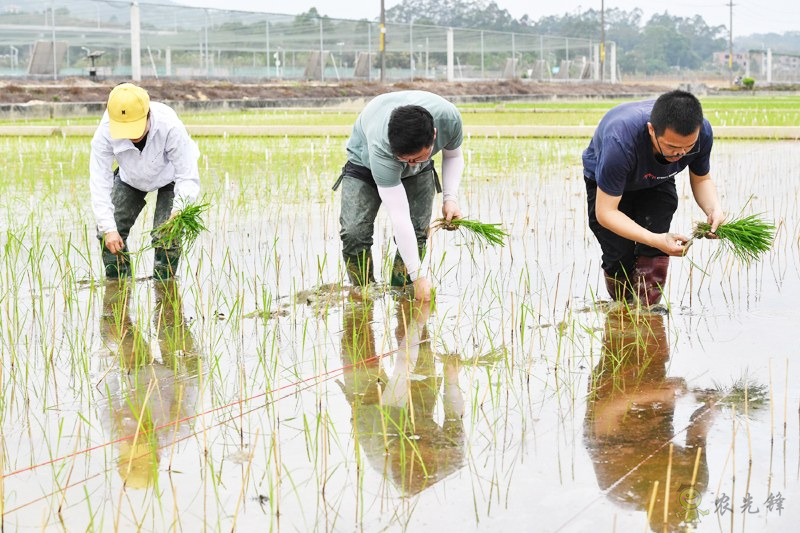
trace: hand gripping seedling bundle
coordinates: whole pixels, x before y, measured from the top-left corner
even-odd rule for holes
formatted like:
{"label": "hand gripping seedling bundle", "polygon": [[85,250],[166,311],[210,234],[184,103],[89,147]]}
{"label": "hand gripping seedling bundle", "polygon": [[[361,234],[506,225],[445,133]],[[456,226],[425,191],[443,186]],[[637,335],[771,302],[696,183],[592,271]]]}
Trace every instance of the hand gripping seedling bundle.
{"label": "hand gripping seedling bundle", "polygon": [[176,215],[153,230],[153,232],[157,237],[152,246],[157,247],[162,247],[168,249],[178,245],[182,247],[184,251],[190,249],[196,240],[202,232],[207,230],[202,220],[202,216],[208,209],[210,204],[205,203],[201,204],[190,204],[186,206]]}
{"label": "hand gripping seedling bundle", "polygon": [[[713,235],[716,235],[725,249],[741,261],[746,263],[760,259],[761,255],[770,250],[776,229],[772,223],[764,220],[757,215],[752,215],[732,220],[719,225]],[[692,240],[708,237],[711,233],[711,225],[706,222],[698,222],[695,227],[692,234]]]}
{"label": "hand gripping seedling bundle", "polygon": [[484,223],[476,220],[466,219],[453,219],[449,223],[443,218],[435,219],[432,225],[432,229],[442,229],[453,230],[458,229],[467,235],[471,236],[481,244],[495,246],[493,245],[505,246],[504,238],[510,235],[503,229],[499,223]]}

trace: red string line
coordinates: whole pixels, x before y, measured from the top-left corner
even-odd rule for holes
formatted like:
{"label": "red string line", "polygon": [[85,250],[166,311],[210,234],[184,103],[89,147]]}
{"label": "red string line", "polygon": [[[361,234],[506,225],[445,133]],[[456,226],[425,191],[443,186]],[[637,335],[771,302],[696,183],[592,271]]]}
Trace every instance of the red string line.
{"label": "red string line", "polygon": [[[263,397],[290,388],[298,386],[312,380],[317,380],[334,373],[342,372],[353,367],[381,359],[400,350],[400,346],[393,350],[323,373],[264,392],[199,413],[168,422],[148,430],[138,432],[77,451],[40,463],[36,464],[1,475],[0,480],[56,463],[74,457],[86,454],[105,447],[132,439],[138,435],[146,435],[201,417]],[[412,344],[404,344],[402,348],[419,345],[431,339],[424,339]],[[302,389],[287,396],[291,396],[306,389]]]}
{"label": "red string line", "polygon": [[[59,490],[44,495],[10,509],[4,511],[2,516],[6,516],[44,500],[87,482],[92,479],[105,474],[111,471],[113,467],[109,467],[102,471],[70,484]],[[342,372],[353,366],[367,363],[385,356],[397,350],[383,354],[377,355],[354,364],[345,366],[322,375],[327,375],[329,376],[316,382],[308,384],[298,390],[275,399],[267,404],[267,405],[295,395],[300,392],[307,390],[314,386],[339,376],[327,374]],[[223,425],[236,418],[240,418],[257,410],[261,407],[248,410],[216,423],[210,426],[204,427],[203,430],[214,428]],[[156,451],[171,447],[180,442],[199,435],[199,431],[196,431],[182,437],[173,439],[171,442],[157,447]],[[131,460],[139,459],[153,452],[145,452],[135,457]],[[148,432],[155,431],[155,429],[146,431]]]}

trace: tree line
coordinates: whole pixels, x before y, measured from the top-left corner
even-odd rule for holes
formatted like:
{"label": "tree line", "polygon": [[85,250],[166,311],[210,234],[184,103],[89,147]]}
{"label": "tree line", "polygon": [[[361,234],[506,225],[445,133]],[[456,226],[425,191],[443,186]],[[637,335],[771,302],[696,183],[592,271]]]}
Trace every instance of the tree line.
{"label": "tree line", "polygon": [[[668,72],[677,69],[700,69],[710,64],[714,52],[727,50],[727,28],[723,26],[709,26],[701,16],[685,17],[673,16],[666,12],[654,15],[645,22],[639,8],[630,11],[612,8],[605,10],[605,39],[617,43],[617,61],[622,71],[651,74]],[[487,0],[405,0],[386,11],[386,22],[425,24],[459,27],[468,27],[492,30],[600,39],[601,12],[594,9],[561,15],[547,16],[534,21],[526,15],[517,19],[495,2]]]}

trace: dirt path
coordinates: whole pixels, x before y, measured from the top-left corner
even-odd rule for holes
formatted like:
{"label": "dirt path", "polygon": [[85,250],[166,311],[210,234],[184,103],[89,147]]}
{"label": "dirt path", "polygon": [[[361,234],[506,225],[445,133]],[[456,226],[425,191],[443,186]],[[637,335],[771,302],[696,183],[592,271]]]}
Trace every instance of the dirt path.
{"label": "dirt path", "polygon": [[[179,81],[145,80],[140,84],[147,89],[154,100],[184,100],[197,101],[216,100],[368,97],[391,91],[411,89],[427,90],[446,96],[499,96],[520,95],[565,97],[630,96],[662,92],[675,88],[667,85],[577,83],[542,83],[519,80],[479,82],[459,82],[455,83],[423,81],[382,84],[375,82],[344,82],[340,83],[296,82],[235,83],[222,81]],[[17,104],[36,102],[105,102],[108,92],[118,81],[92,82],[82,78],[69,78],[58,82],[38,80],[0,80],[0,103]]]}

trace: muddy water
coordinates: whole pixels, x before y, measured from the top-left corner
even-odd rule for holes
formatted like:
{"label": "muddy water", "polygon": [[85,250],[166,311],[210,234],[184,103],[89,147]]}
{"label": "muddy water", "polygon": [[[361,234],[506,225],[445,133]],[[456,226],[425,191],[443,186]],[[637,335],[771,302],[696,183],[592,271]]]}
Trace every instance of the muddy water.
{"label": "muddy water", "polygon": [[[89,226],[83,152],[67,141],[52,143],[45,168],[58,168],[42,186],[4,183],[1,316],[4,527],[10,528],[177,529],[397,530],[401,529],[575,531],[677,530],[692,520],[698,530],[792,531],[800,518],[800,430],[796,328],[800,320],[800,281],[798,151],[793,143],[717,143],[712,166],[728,211],[764,212],[781,225],[774,251],[749,268],[714,254],[719,243],[699,242],[686,260],[672,259],[666,311],[630,314],[607,304],[600,280],[599,251],[585,224],[579,141],[469,140],[462,205],[470,217],[501,223],[512,233],[506,248],[482,250],[457,233],[435,232],[430,245],[437,300],[433,309],[415,308],[404,293],[378,285],[363,295],[341,286],[336,196],[327,191],[340,163],[338,142],[327,140],[230,140],[204,141],[204,185],[215,205],[207,221],[211,229],[191,252],[178,281],[165,287],[148,278],[153,259],[143,254],[131,285],[90,281],[99,275],[99,258]],[[687,231],[700,214],[683,175],[674,230]],[[375,256],[389,258],[391,237],[383,215],[376,230]],[[34,141],[20,141],[19,153],[36,153]],[[132,246],[145,239],[138,226]]]}

